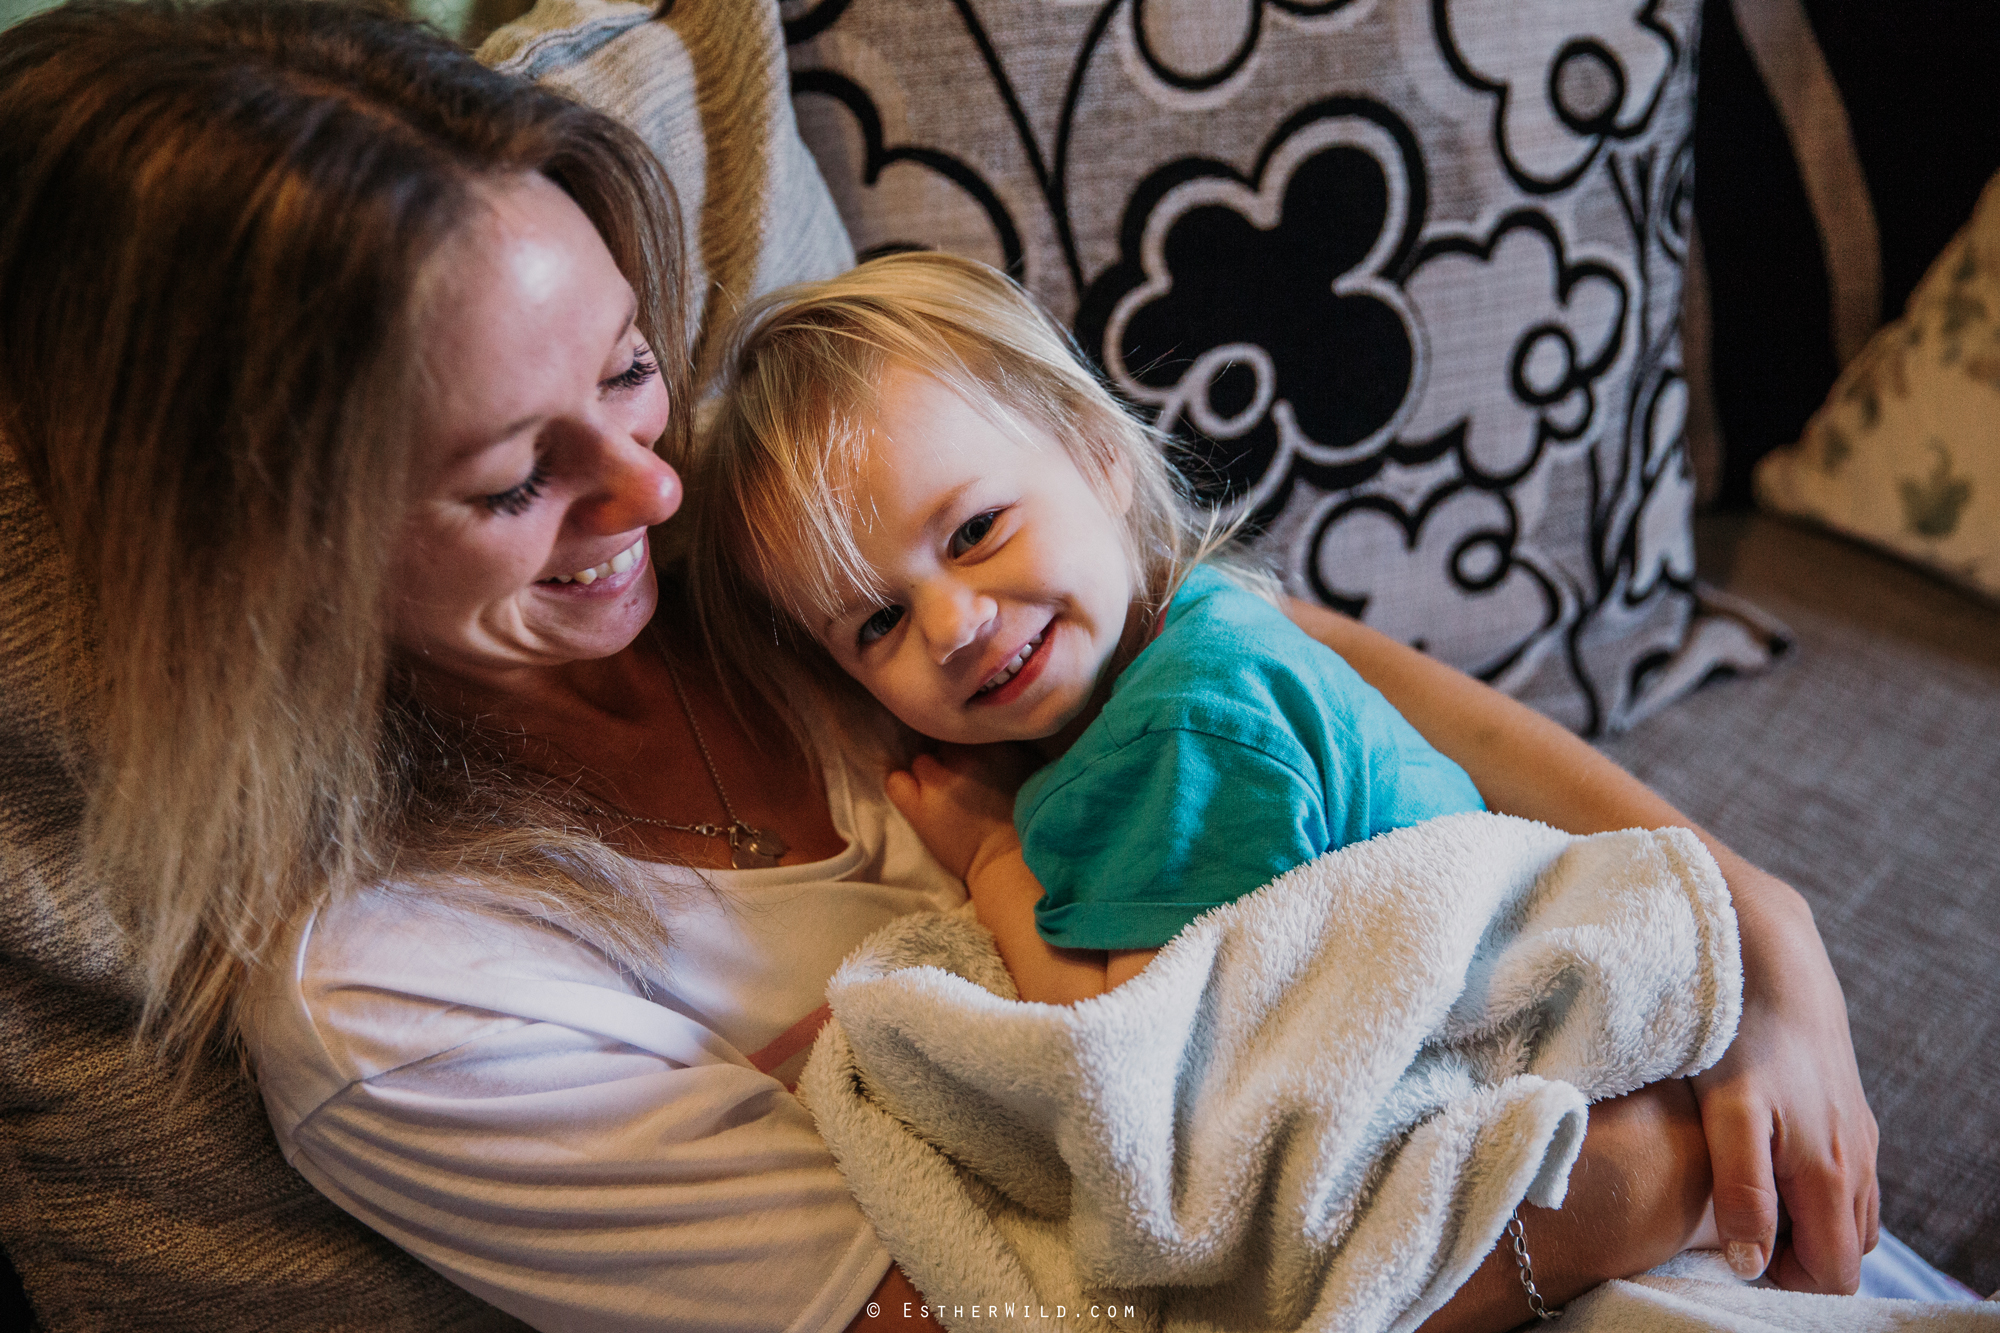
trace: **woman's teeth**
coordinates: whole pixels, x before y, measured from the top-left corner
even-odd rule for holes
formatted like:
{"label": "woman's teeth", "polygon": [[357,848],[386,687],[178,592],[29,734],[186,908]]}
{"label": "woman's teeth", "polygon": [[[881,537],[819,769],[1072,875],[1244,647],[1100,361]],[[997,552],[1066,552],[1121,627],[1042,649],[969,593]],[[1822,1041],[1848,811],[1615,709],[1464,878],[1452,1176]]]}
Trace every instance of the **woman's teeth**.
{"label": "woman's teeth", "polygon": [[975,692],[975,697],[996,690],[1013,678],[1031,657],[1041,642],[1046,631],[1039,633],[1022,647],[1016,656],[1007,663]]}
{"label": "woman's teeth", "polygon": [[578,583],[589,585],[600,579],[627,572],[637,564],[642,556],[645,538],[641,537],[632,547],[620,552],[608,561],[572,574],[560,575],[545,581],[563,584]]}

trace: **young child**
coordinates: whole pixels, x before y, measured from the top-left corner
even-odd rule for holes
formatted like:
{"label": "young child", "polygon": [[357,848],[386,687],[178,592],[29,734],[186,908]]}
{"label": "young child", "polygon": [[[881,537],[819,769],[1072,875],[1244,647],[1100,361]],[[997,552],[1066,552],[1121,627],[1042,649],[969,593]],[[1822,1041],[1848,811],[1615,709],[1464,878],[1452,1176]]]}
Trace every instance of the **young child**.
{"label": "young child", "polygon": [[[774,293],[747,312],[733,345],[724,396],[692,463],[695,602],[716,649],[783,697],[814,690],[862,736],[875,703],[943,749],[890,776],[887,791],[942,863],[963,877],[1024,998],[1065,1003],[1117,986],[1193,918],[1328,850],[1445,813],[1484,808],[1474,785],[1349,667],[1229,572],[1221,535],[1193,503],[1154,433],[1110,397],[1057,326],[1013,283],[989,267],[941,254],[902,254],[874,260],[836,279]],[[1044,763],[1012,797],[1003,742],[1028,742]]]}

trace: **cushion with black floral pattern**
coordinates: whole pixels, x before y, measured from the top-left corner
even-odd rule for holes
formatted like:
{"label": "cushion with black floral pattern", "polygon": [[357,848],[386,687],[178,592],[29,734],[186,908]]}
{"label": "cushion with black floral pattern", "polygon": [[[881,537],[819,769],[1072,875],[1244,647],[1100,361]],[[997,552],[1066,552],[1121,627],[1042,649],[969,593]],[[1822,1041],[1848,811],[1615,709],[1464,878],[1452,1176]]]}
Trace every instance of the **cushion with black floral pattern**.
{"label": "cushion with black floral pattern", "polygon": [[1295,593],[1345,611],[1511,691],[1586,734],[1623,728],[1720,670],[1754,671],[1784,644],[1783,632],[1745,606],[1713,603],[1695,583],[1678,312],[1689,225],[1695,0],[1096,0],[786,0],[793,106],[859,252],[933,246],[984,259],[1014,274],[1068,325],[1120,393],[1177,437],[1189,475],[1209,499],[1250,516],[1255,543]]}

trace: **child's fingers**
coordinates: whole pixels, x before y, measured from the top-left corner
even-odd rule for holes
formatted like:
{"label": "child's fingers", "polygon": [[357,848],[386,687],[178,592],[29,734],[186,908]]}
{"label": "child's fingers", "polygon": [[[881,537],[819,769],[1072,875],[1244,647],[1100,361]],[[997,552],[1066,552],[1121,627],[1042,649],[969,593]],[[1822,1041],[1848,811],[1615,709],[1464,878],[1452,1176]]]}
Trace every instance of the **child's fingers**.
{"label": "child's fingers", "polygon": [[916,756],[911,763],[910,774],[921,787],[930,789],[943,788],[948,789],[956,783],[963,780],[963,776],[953,764],[940,759],[936,754],[924,753]]}
{"label": "child's fingers", "polygon": [[[893,805],[905,818],[913,822],[922,805],[922,788],[920,779],[908,771],[892,771],[886,775],[884,782],[885,794]],[[917,764],[923,763],[925,757],[919,755]]]}

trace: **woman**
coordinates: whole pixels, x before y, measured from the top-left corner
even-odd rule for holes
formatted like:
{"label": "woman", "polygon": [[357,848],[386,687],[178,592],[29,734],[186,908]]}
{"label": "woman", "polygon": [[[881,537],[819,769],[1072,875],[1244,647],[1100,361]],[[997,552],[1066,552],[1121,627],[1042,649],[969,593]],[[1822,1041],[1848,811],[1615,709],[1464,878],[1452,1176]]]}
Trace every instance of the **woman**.
{"label": "woman", "polygon": [[[885,805],[876,776],[816,767],[765,715],[733,712],[645,538],[679,503],[671,457],[689,416],[672,195],[644,146],[606,119],[488,73],[421,31],[320,3],[114,6],[94,0],[26,22],[0,39],[0,423],[46,496],[101,621],[100,762],[86,830],[90,857],[126,892],[150,970],[145,1026],[165,1057],[237,1035],[247,1044],[287,1158],[334,1200],[476,1293],[542,1327],[837,1327],[900,1319],[912,1292],[852,1204],[785,1080],[798,1068],[832,965],[880,921],[963,899]],[[1678,1083],[1598,1107],[1566,1207],[1526,1217],[1537,1281],[1550,1303],[1680,1249],[1703,1213],[1713,1158],[1720,1234],[1788,1284],[1847,1290],[1874,1228],[1873,1125],[1859,1091],[1837,986],[1797,896],[1715,846],[1739,901],[1749,982],[1742,1036],[1692,1100]],[[1464,678],[1325,611],[1295,610],[1472,775],[1490,805],[1582,831],[1678,821],[1674,811],[1571,737]],[[1528,1313],[1512,1254],[1497,1251],[1433,1326],[1508,1328]],[[1776,1250],[1776,1179],[1796,1219],[1792,1248]]]}

